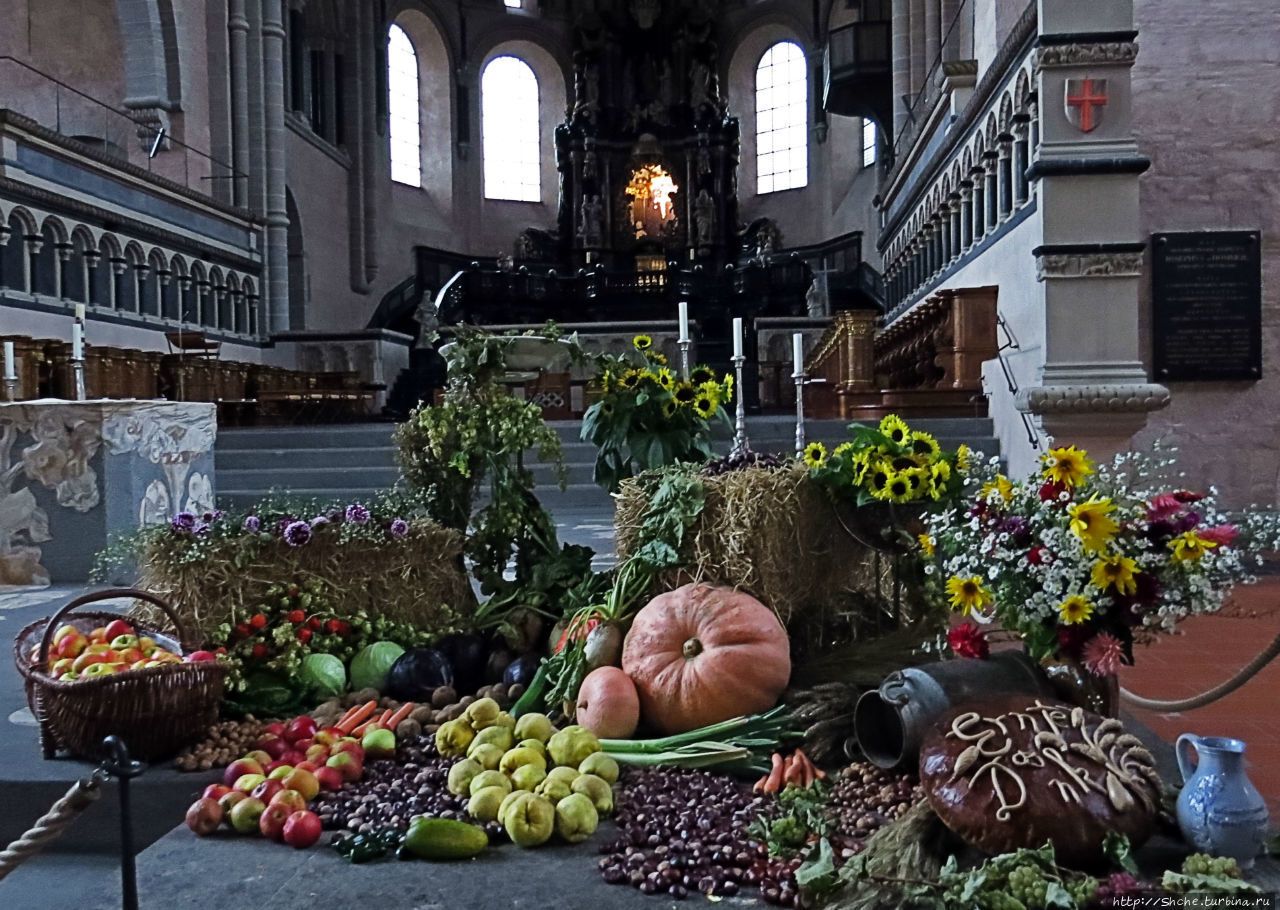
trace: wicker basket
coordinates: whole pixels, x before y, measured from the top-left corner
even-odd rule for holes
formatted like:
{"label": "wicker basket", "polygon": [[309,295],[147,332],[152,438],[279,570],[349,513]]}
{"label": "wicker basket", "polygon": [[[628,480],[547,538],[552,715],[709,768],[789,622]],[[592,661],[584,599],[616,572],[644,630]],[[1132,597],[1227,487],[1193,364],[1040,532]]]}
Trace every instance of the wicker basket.
{"label": "wicker basket", "polygon": [[[103,739],[112,733],[123,739],[133,757],[149,762],[165,757],[202,738],[217,719],[227,668],[218,661],[167,663],[157,667],[119,672],[90,679],[61,682],[44,673],[53,632],[64,622],[86,631],[121,617],[119,613],[83,612],[67,617],[74,610],[92,602],[125,597],[151,602],[171,619],[178,634],[177,642],[134,622],[139,634],[155,638],[157,643],[181,653],[194,646],[172,608],[154,595],[133,589],[113,589],[78,597],[49,618],[29,625],[15,638],[15,662],[24,682],[28,703],[38,722],[44,758],[53,758],[60,748],[80,757],[95,759],[104,756]],[[31,664],[31,652],[38,645],[39,662]]]}

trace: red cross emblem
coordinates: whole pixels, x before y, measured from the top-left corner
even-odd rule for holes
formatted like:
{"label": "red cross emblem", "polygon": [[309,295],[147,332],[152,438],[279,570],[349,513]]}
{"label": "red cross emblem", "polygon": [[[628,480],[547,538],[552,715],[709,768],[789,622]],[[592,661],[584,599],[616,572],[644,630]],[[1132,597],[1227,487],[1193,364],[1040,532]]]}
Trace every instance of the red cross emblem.
{"label": "red cross emblem", "polygon": [[1065,111],[1068,121],[1083,132],[1090,132],[1102,122],[1103,109],[1107,102],[1107,79],[1082,78],[1082,79],[1067,79],[1065,85]]}

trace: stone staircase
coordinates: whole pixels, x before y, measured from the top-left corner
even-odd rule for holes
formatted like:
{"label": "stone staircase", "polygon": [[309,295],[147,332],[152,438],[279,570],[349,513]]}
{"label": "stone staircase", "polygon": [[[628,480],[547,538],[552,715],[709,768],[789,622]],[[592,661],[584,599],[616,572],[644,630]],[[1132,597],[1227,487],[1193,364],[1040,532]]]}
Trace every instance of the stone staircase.
{"label": "stone staircase", "polygon": [[[220,429],[215,448],[215,488],[220,508],[247,507],[273,491],[322,500],[366,501],[395,484],[399,476],[392,439],[393,424],[375,423],[351,425]],[[561,438],[568,483],[563,491],[556,486],[553,466],[537,462],[532,466],[540,499],[555,514],[566,512],[612,513],[612,502],[606,493],[592,483],[595,447],[578,439],[580,421],[551,422]],[[984,418],[913,419],[910,426],[934,434],[945,449],[964,443],[989,455],[999,451],[990,419]],[[754,451],[784,454],[794,451],[795,422],[789,416],[751,416],[746,423],[749,443]],[[848,438],[845,420],[807,420],[806,439],[822,441],[831,447]],[[716,451],[727,454],[731,446],[730,437],[716,439]]]}

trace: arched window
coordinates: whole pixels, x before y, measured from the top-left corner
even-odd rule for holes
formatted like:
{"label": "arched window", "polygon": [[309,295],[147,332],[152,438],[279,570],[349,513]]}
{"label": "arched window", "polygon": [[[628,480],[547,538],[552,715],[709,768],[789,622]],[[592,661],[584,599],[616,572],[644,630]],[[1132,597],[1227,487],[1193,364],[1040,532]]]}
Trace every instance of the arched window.
{"label": "arched window", "polygon": [[391,176],[394,181],[417,187],[422,186],[419,105],[419,75],[417,55],[410,39],[401,27],[393,24],[389,30],[388,53],[388,76]]}
{"label": "arched window", "polygon": [[764,193],[807,186],[807,78],[805,57],[800,47],[792,42],[780,42],[768,48],[756,68],[757,192]]}
{"label": "arched window", "polygon": [[533,70],[524,61],[512,56],[498,56],[488,63],[482,74],[481,85],[484,191],[485,198],[537,202],[541,201],[538,105],[538,82]]}

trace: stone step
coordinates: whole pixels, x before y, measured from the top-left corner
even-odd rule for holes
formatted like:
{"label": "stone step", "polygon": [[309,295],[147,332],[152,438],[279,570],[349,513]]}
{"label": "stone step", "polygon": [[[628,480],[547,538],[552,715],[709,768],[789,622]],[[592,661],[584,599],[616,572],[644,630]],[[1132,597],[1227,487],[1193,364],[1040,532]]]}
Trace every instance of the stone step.
{"label": "stone step", "polygon": [[318,426],[229,428],[219,430],[216,445],[218,449],[234,450],[253,449],[295,449],[341,447],[367,448],[392,446],[392,435],[396,424],[388,423],[361,423]]}
{"label": "stone step", "polygon": [[216,468],[219,472],[293,467],[298,465],[336,467],[395,467],[396,448],[388,445],[376,447],[359,447],[287,448],[254,448],[234,449],[217,447],[215,451]]}
{"label": "stone step", "polygon": [[399,477],[399,469],[393,466],[336,466],[316,467],[300,465],[292,467],[256,468],[252,469],[216,469],[215,478],[220,488],[224,484],[231,489],[262,489],[294,487],[345,490],[352,487],[371,488],[388,488],[395,485]]}

